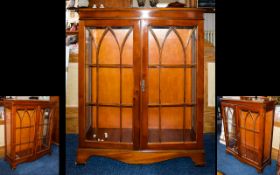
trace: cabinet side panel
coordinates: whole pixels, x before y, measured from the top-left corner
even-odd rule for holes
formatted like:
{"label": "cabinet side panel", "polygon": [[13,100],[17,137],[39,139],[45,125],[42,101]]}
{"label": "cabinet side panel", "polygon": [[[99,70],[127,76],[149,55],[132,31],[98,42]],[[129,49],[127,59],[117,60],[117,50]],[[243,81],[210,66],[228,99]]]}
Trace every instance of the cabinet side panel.
{"label": "cabinet side panel", "polygon": [[271,148],[271,141],[272,137],[271,133],[273,132],[271,132],[273,125],[272,127],[273,117],[273,112],[272,110],[267,112],[266,111],[265,120],[265,126],[264,143],[264,157],[263,161],[265,161],[270,158]]}
{"label": "cabinet side panel", "polygon": [[5,112],[6,128],[6,144],[5,142],[6,146],[6,152],[7,150],[6,154],[7,156],[11,157],[11,109],[6,107],[5,108]]}

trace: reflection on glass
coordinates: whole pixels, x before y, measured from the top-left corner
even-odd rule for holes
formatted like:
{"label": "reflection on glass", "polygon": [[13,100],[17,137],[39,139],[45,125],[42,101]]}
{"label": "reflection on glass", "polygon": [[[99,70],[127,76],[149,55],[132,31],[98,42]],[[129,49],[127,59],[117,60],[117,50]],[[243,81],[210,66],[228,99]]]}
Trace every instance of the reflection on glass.
{"label": "reflection on glass", "polygon": [[236,142],[236,129],[235,116],[234,109],[230,107],[225,107],[226,120],[226,124],[228,132],[227,131],[228,135],[228,141],[229,147],[230,147],[234,150],[236,150],[237,143]]}

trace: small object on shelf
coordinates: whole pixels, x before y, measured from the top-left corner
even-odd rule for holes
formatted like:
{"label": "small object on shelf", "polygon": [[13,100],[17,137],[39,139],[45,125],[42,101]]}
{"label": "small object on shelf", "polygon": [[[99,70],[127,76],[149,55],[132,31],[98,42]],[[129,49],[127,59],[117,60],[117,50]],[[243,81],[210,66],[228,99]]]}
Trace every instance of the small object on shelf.
{"label": "small object on shelf", "polygon": [[159,3],[155,6],[159,8],[164,8],[168,6],[168,3]]}
{"label": "small object on shelf", "polygon": [[105,139],[109,138],[108,137],[108,133],[105,132],[104,135]]}
{"label": "small object on shelf", "polygon": [[71,36],[67,36],[66,41],[66,45],[68,46],[72,44],[76,44],[78,42],[78,38],[77,35],[69,35]]}
{"label": "small object on shelf", "polygon": [[185,7],[186,5],[186,4],[178,2],[178,1],[174,2],[170,3],[169,2],[168,7],[177,7],[175,8],[181,7]]}
{"label": "small object on shelf", "polygon": [[104,8],[104,5],[102,3],[99,8]]}
{"label": "small object on shelf", "polygon": [[157,3],[158,5],[159,0],[150,0],[150,6],[152,7],[156,7]]}
{"label": "small object on shelf", "polygon": [[34,99],[38,100],[38,96],[30,96],[29,99]]}
{"label": "small object on shelf", "polygon": [[93,8],[97,8],[96,4],[95,4],[91,7]]}
{"label": "small object on shelf", "polygon": [[70,1],[68,5],[67,9],[74,8],[75,4],[75,0],[70,0]]}
{"label": "small object on shelf", "polygon": [[140,7],[144,7],[145,5],[145,0],[137,0],[138,6]]}
{"label": "small object on shelf", "polygon": [[93,134],[93,138],[96,138],[96,134]]}
{"label": "small object on shelf", "polygon": [[80,8],[81,7],[88,7],[89,3],[89,1],[87,0],[79,0],[78,4]]}
{"label": "small object on shelf", "polygon": [[71,32],[77,31],[77,25],[75,24],[74,23],[70,29]]}

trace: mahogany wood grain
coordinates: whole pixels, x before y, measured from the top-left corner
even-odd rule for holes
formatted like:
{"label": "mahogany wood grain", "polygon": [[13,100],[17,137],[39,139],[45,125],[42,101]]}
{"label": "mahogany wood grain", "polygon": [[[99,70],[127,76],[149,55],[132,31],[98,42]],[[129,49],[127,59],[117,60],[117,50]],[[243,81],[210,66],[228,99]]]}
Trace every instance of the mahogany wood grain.
{"label": "mahogany wood grain", "polygon": [[50,101],[55,102],[54,112],[53,123],[53,130],[51,138],[52,136],[52,143],[59,144],[59,125],[60,119],[59,104],[59,96],[50,96]]}
{"label": "mahogany wood grain", "polygon": [[205,154],[203,150],[167,150],[169,151],[163,150],[156,150],[134,151],[125,150],[113,149],[99,149],[85,148],[81,148],[83,149],[78,149],[78,155],[76,163],[79,164],[85,164],[87,160],[88,160],[90,156],[103,156],[122,161],[126,163],[133,164],[148,164],[166,160],[174,158],[183,157],[188,157],[192,158],[192,160],[197,166],[202,165],[204,165],[204,154]]}

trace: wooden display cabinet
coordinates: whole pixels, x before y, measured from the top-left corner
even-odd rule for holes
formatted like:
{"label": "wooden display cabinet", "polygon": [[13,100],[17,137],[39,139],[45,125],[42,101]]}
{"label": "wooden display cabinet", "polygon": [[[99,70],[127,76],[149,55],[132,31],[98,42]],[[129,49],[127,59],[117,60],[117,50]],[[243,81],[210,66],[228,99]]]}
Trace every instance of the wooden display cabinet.
{"label": "wooden display cabinet", "polygon": [[274,117],[275,105],[275,101],[271,100],[267,98],[251,97],[241,96],[240,98],[230,99],[222,98],[221,101],[222,116],[224,127],[225,136],[226,144],[226,152],[233,155],[241,161],[253,166],[257,169],[258,172],[262,172],[264,167],[268,164],[271,164],[271,160],[272,140]]}
{"label": "wooden display cabinet", "polygon": [[51,147],[50,147],[52,131],[53,119],[53,109],[54,104],[48,101],[30,100],[4,100],[5,120],[5,158],[10,164],[13,169],[15,168],[18,163],[34,160],[48,153],[51,154]]}
{"label": "wooden display cabinet", "polygon": [[52,143],[54,143],[58,145],[59,145],[59,124],[60,120],[59,103],[59,96],[50,96],[50,101],[53,102],[54,102],[55,106],[54,106],[53,123],[52,141]]}
{"label": "wooden display cabinet", "polygon": [[80,18],[79,45],[79,146],[77,156],[77,163],[85,163],[90,156],[104,156],[134,164],[143,164],[156,162],[178,157],[191,157],[196,165],[204,165],[203,134],[203,101],[204,93],[203,86],[204,71],[203,43],[204,39],[203,24],[203,11],[195,8],[144,8],[108,9],[79,9]]}

